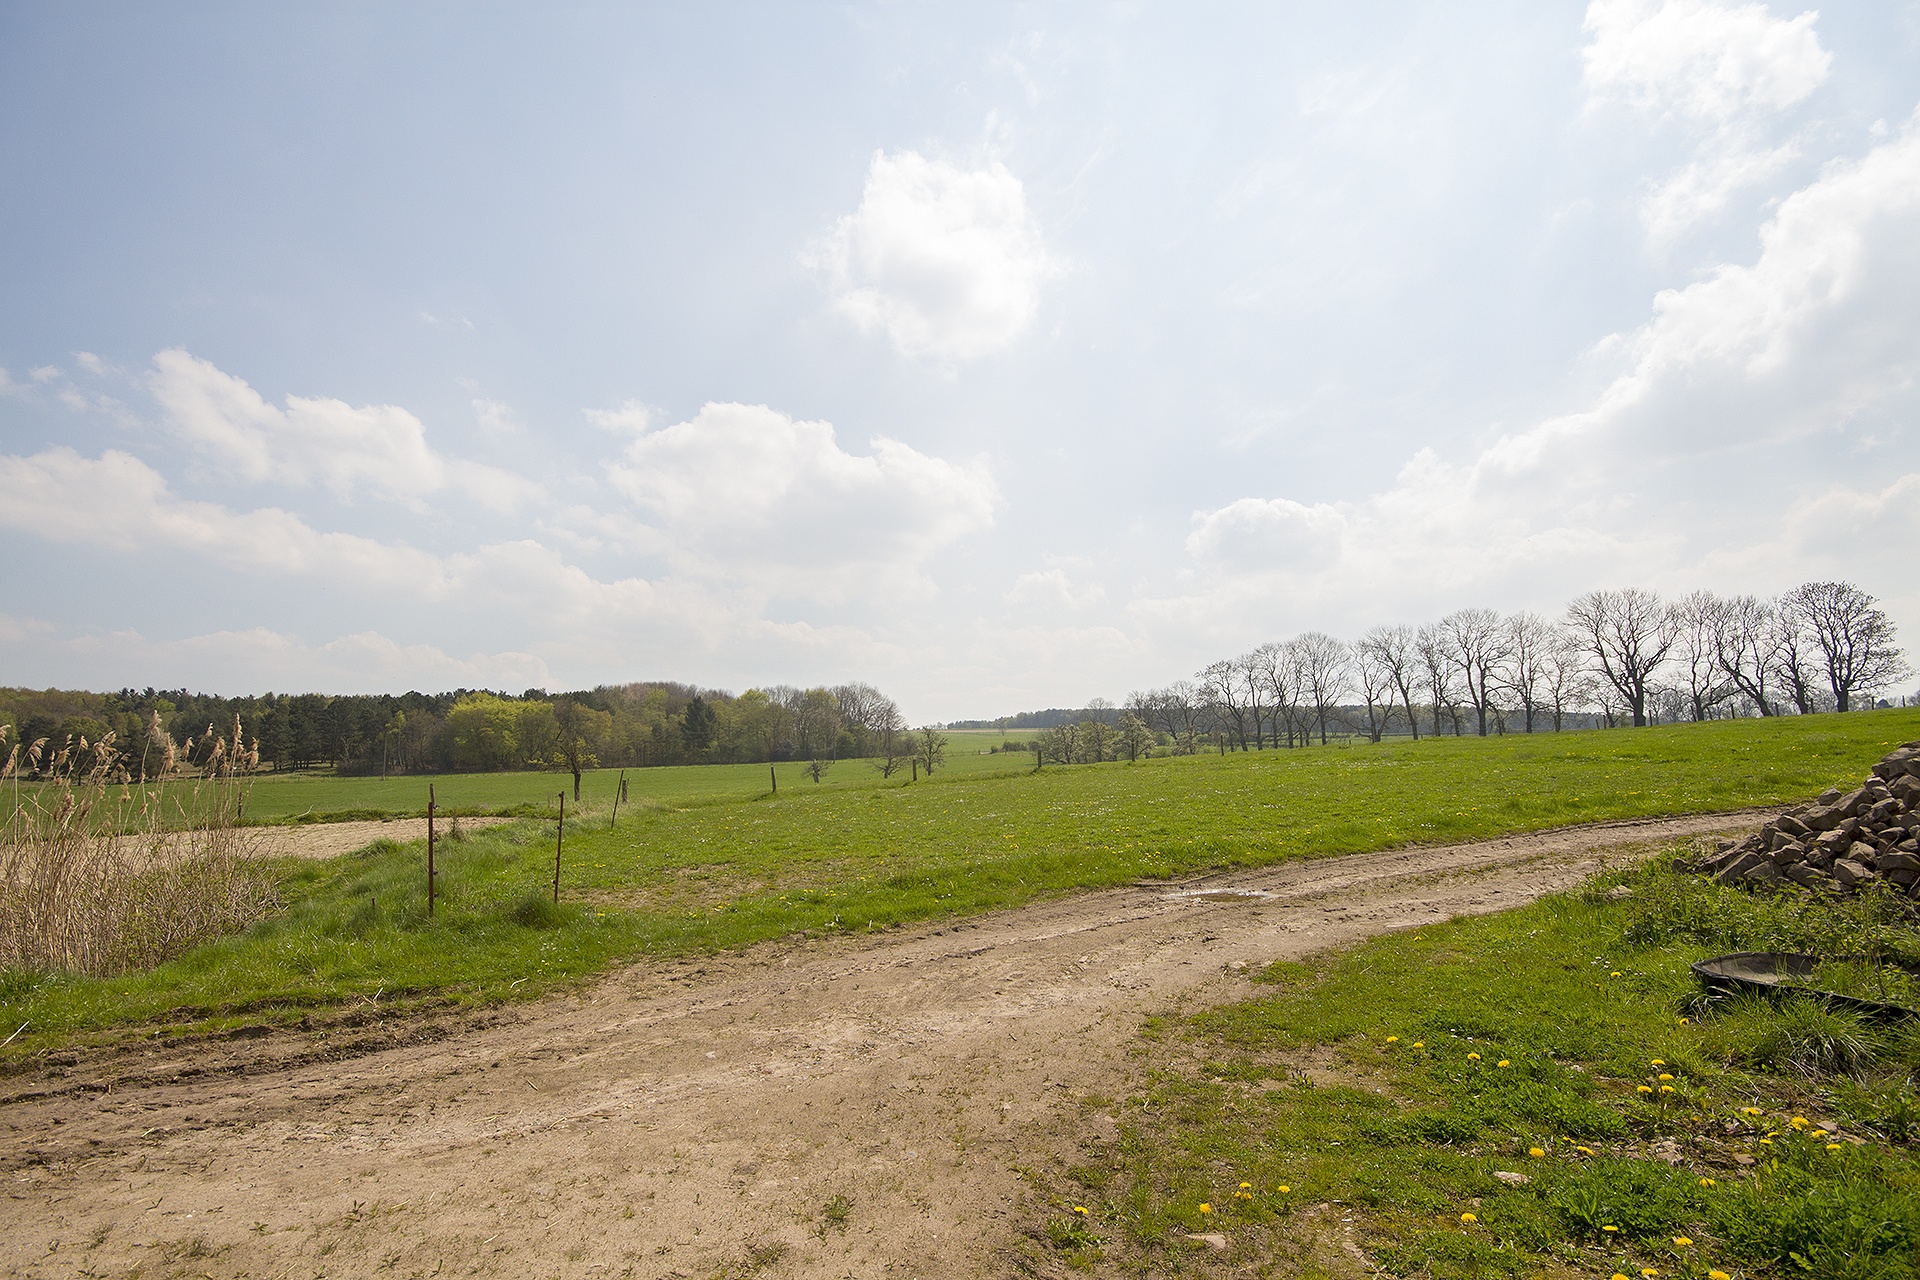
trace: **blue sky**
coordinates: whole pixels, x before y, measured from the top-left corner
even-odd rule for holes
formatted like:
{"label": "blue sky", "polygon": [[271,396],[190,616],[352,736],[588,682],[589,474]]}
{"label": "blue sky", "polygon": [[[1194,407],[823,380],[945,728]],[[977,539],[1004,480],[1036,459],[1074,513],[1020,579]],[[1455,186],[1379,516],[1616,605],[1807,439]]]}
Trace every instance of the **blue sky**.
{"label": "blue sky", "polygon": [[1919,635],[1920,3],[1835,8],[1600,0],[1581,5],[516,7],[0,6],[0,515],[11,544],[0,576],[0,683],[348,691],[682,679],[725,687],[870,679],[922,720],[1109,699],[1304,628],[1347,634],[1474,605],[1550,612],[1594,586],[1773,593],[1810,578],[1847,577],[1880,597],[1910,642]]}

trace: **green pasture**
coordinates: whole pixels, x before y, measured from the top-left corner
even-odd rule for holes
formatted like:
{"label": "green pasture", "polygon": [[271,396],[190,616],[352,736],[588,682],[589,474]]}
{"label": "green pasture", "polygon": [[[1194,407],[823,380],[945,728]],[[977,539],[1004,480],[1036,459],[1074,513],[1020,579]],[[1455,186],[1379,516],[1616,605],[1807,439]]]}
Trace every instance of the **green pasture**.
{"label": "green pasture", "polygon": [[[526,995],[630,959],[744,945],[798,931],[865,931],[977,912],[1130,881],[1417,843],[1441,843],[1604,819],[1781,805],[1854,781],[1893,744],[1920,736],[1920,709],[1506,738],[1405,741],[1033,770],[959,766],[914,784],[842,763],[823,785],[783,777],[777,797],[746,781],[752,766],[630,772],[636,803],[613,826],[604,801],[568,820],[559,909],[550,904],[554,822],[533,817],[441,848],[445,901],[426,918],[423,847],[382,844],[347,857],[283,868],[284,910],[246,934],[199,950],[149,972],[102,980],[43,973],[0,976],[0,1022],[26,1028],[9,1053],[124,1024],[178,1026],[281,1019],[374,996],[397,1002],[482,1001]],[[474,778],[475,796],[506,797],[514,774]],[[378,780],[315,780],[322,803],[334,788],[379,786]],[[435,779],[446,804],[460,805],[459,779]],[[558,793],[558,775],[518,775],[544,792]],[[972,757],[1006,766],[1021,756]]]}
{"label": "green pasture", "polygon": [[[1068,1265],[1113,1264],[1111,1274],[1235,1275],[1279,1262],[1282,1275],[1359,1274],[1331,1236],[1341,1225],[1303,1220],[1330,1201],[1386,1273],[1451,1280],[1567,1274],[1705,1280],[1718,1275],[1837,1280],[1911,1280],[1920,1269],[1919,1023],[1876,1023],[1802,999],[1706,999],[1688,963],[1724,951],[1778,949],[1920,961],[1920,935],[1906,906],[1882,895],[1850,899],[1762,898],[1667,869],[1662,860],[1518,910],[1422,928],[1264,972],[1268,994],[1186,1018],[1149,1021],[1139,1050],[1140,1092],[1086,1103],[1119,1121],[1118,1137],[1083,1165],[1027,1171],[1052,1211],[1043,1236]],[[1187,1235],[1222,1232],[1231,1250],[1202,1261]]]}

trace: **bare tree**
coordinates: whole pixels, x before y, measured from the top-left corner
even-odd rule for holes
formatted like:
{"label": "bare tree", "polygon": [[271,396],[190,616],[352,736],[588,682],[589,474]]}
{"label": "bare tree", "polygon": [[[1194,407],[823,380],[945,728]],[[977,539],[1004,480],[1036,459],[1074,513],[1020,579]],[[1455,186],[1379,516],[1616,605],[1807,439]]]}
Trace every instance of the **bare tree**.
{"label": "bare tree", "polygon": [[1416,642],[1425,687],[1431,701],[1433,736],[1441,736],[1441,716],[1444,709],[1457,737],[1463,731],[1458,709],[1458,689],[1455,683],[1457,664],[1452,656],[1447,631],[1438,625],[1420,627]]}
{"label": "bare tree", "polygon": [[1756,706],[1762,718],[1778,713],[1768,694],[1768,683],[1778,670],[1783,640],[1794,624],[1791,614],[1777,601],[1742,595],[1722,600],[1715,633],[1715,659],[1726,678]]}
{"label": "bare tree", "polygon": [[1728,680],[1719,658],[1722,631],[1725,625],[1726,604],[1709,591],[1694,591],[1673,604],[1672,614],[1675,637],[1674,659],[1680,668],[1681,682],[1675,687],[1685,697],[1685,712],[1693,722],[1709,720],[1713,708],[1732,695],[1734,688]]}
{"label": "bare tree", "polygon": [[1370,641],[1371,632],[1352,647],[1352,669],[1362,695],[1370,741],[1378,743],[1389,724],[1393,710],[1394,686],[1391,669],[1387,661]]}
{"label": "bare tree", "polygon": [[1243,751],[1247,748],[1247,722],[1249,709],[1246,704],[1241,667],[1237,659],[1214,662],[1197,674],[1205,703],[1212,708],[1217,726],[1235,740]]}
{"label": "bare tree", "polygon": [[1587,697],[1590,682],[1584,652],[1577,639],[1563,628],[1554,627],[1544,655],[1546,696],[1552,712],[1554,733],[1562,731],[1566,709]]}
{"label": "bare tree", "polygon": [[1269,643],[1254,651],[1260,657],[1260,672],[1275,722],[1274,735],[1276,746],[1284,728],[1287,746],[1306,745],[1310,737],[1311,714],[1302,706],[1308,699],[1305,674],[1298,645]]}
{"label": "bare tree", "polygon": [[[1542,705],[1544,692],[1551,684],[1551,657],[1559,636],[1553,624],[1528,610],[1509,616],[1504,626],[1507,655],[1503,676],[1504,684],[1519,700],[1523,714],[1524,731],[1534,733],[1536,714]],[[1559,717],[1556,713],[1554,729],[1559,730]]]}
{"label": "bare tree", "polygon": [[1788,595],[1791,606],[1813,643],[1839,712],[1849,711],[1854,691],[1871,694],[1904,678],[1910,671],[1896,642],[1895,626],[1876,605],[1875,598],[1850,583],[1826,581],[1803,584]]}
{"label": "bare tree", "polygon": [[1328,745],[1328,716],[1349,686],[1349,651],[1345,642],[1324,633],[1307,631],[1289,643],[1296,656],[1304,681],[1304,688],[1311,699],[1322,745]]}
{"label": "bare tree", "polygon": [[1455,611],[1442,619],[1440,624],[1447,636],[1450,654],[1464,682],[1468,700],[1476,714],[1478,736],[1487,736],[1488,718],[1500,680],[1501,669],[1508,655],[1507,636],[1497,611],[1483,608],[1469,608]]}
{"label": "bare tree", "polygon": [[1596,671],[1618,692],[1636,727],[1645,726],[1648,690],[1658,669],[1667,659],[1676,640],[1671,609],[1655,593],[1638,588],[1591,591],[1568,605],[1568,623],[1579,635],[1583,646]]}
{"label": "bare tree", "polygon": [[1411,733],[1417,742],[1419,736],[1418,721],[1411,702],[1411,691],[1418,678],[1417,672],[1418,658],[1415,635],[1411,627],[1403,626],[1375,627],[1366,633],[1356,647],[1369,653],[1385,671],[1393,689],[1399,693]]}
{"label": "bare tree", "polygon": [[906,768],[915,751],[914,746],[906,732],[906,722],[897,705],[889,698],[883,697],[868,712],[874,748],[877,756],[875,766],[885,779],[902,769]]}
{"label": "bare tree", "polygon": [[948,741],[944,734],[939,733],[937,726],[927,725],[918,731],[918,740],[916,744],[916,753],[920,766],[930,778],[938,765],[943,764]]}
{"label": "bare tree", "polygon": [[1798,614],[1789,597],[1783,597],[1779,604],[1783,614],[1774,661],[1773,673],[1801,715],[1814,714],[1818,709],[1818,675],[1816,669],[1816,647],[1809,632],[1802,626]]}

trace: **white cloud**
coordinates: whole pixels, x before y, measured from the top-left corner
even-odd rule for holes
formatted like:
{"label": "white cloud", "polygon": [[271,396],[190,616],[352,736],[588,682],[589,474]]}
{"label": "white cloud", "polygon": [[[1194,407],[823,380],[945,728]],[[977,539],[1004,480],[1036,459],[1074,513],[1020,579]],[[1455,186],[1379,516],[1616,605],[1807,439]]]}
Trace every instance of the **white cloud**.
{"label": "white cloud", "polygon": [[540,487],[511,473],[470,461],[445,459],[427,445],[423,424],[407,410],[391,405],[353,407],[337,399],[287,396],[285,410],[270,404],[246,382],[179,348],[158,353],[148,385],[165,410],[169,429],[194,446],[220,473],[252,482],[271,482],[299,487],[319,484],[344,501],[361,488],[410,505],[419,505],[425,496],[452,489],[492,510],[510,510],[541,495]]}
{"label": "white cloud", "polygon": [[583,414],[591,423],[605,430],[637,433],[645,431],[652,421],[653,414],[650,409],[637,400],[626,400],[618,409],[612,410],[583,409]]}
{"label": "white cloud", "polygon": [[884,332],[902,356],[947,368],[1004,349],[1029,328],[1039,309],[1041,283],[1059,271],[1029,210],[1022,182],[1001,162],[991,159],[970,170],[907,150],[896,155],[874,154],[860,204],[802,257],[822,277],[836,308],[864,332]]}
{"label": "white cloud", "polygon": [[1104,603],[1107,594],[1103,585],[1096,581],[1080,581],[1066,564],[1020,574],[1005,596],[1006,602],[1021,609],[1053,609],[1084,610]]}
{"label": "white cloud", "polygon": [[1727,6],[1692,0],[1593,0],[1585,16],[1589,42],[1583,51],[1585,80],[1593,102],[1622,99],[1646,115],[1676,120],[1703,132],[1691,162],[1654,185],[1642,201],[1641,213],[1651,241],[1662,245],[1722,211],[1736,192],[1775,177],[1800,153],[1795,142],[1771,143],[1765,137],[1770,119],[1807,98],[1826,80],[1833,60],[1813,28],[1818,14],[1811,10],[1791,19],[1776,18],[1761,5]]}
{"label": "white cloud", "polygon": [[[1920,611],[1920,584],[1907,561],[1919,527],[1920,460],[1911,428],[1920,377],[1920,112],[1902,133],[1857,161],[1839,162],[1783,202],[1761,233],[1761,252],[1751,264],[1727,264],[1685,289],[1661,292],[1645,325],[1602,345],[1601,357],[1620,361],[1620,370],[1590,407],[1500,438],[1462,465],[1422,450],[1381,493],[1357,500],[1315,504],[1251,497],[1195,514],[1187,545],[1198,573],[1190,590],[1175,598],[1139,601],[1135,614],[1156,624],[1203,616],[1222,621],[1249,607],[1332,611],[1358,622],[1485,599],[1544,608],[1586,586],[1631,579],[1654,585],[1776,590],[1804,577],[1853,577],[1911,612]],[[1870,439],[1872,466],[1850,460],[1853,432]]]}
{"label": "white cloud", "polygon": [[476,422],[484,433],[490,436],[509,436],[518,434],[523,430],[510,406],[501,401],[476,397],[471,402]]}
{"label": "white cloud", "polygon": [[842,451],[830,423],[795,420],[764,406],[709,403],[691,420],[638,435],[609,470],[613,486],[632,502],[677,570],[710,580],[750,584],[771,594],[837,597],[918,587],[917,566],[941,547],[991,524],[998,494],[983,465],[960,466],[883,437],[871,439],[869,456]]}

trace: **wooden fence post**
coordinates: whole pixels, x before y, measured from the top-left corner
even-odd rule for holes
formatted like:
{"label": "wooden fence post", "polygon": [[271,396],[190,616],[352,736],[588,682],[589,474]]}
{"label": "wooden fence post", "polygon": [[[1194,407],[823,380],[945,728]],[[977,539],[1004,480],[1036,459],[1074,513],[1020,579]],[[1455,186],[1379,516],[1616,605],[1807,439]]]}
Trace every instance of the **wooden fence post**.
{"label": "wooden fence post", "polygon": [[564,821],[565,791],[559,792],[559,818],[557,831],[553,889],[553,901],[556,906],[559,904],[561,867],[561,853],[564,834]]}
{"label": "wooden fence post", "polygon": [[435,876],[436,802],[434,785],[430,783],[429,794],[427,852],[427,895],[429,916],[434,915],[436,891]]}

